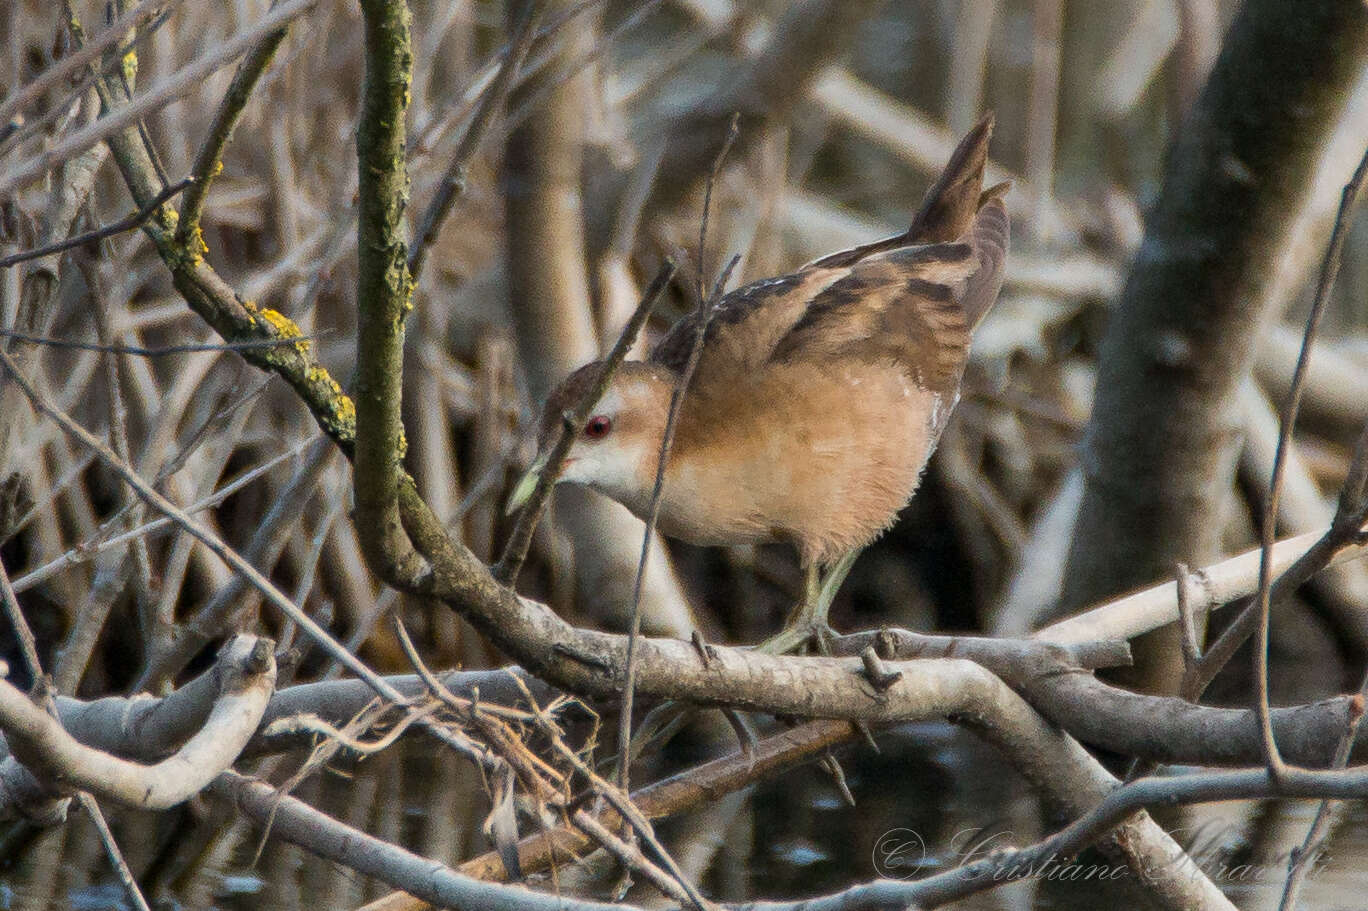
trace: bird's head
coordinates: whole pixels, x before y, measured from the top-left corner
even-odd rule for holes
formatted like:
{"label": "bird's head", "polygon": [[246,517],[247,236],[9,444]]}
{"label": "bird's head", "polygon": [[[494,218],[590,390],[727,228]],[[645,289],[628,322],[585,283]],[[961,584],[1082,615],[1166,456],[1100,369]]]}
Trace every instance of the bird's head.
{"label": "bird's head", "polygon": [[[601,398],[590,410],[585,424],[572,443],[555,481],[590,486],[634,509],[649,498],[654,484],[655,468],[675,380],[671,370],[644,362],[625,362],[619,367]],[[531,495],[541,475],[545,472],[550,452],[558,440],[565,418],[596,383],[603,363],[595,361],[575,371],[550,394],[539,421],[538,457],[516,486],[507,504],[509,513],[521,507]]]}

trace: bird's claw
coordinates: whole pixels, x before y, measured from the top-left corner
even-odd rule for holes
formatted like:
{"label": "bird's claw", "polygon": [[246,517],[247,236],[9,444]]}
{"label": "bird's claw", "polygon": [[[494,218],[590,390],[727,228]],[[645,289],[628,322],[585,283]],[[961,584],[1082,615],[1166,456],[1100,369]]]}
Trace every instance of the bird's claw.
{"label": "bird's claw", "polygon": [[838,634],[829,624],[820,620],[801,619],[787,626],[776,635],[758,646],[757,650],[765,654],[778,655],[788,654],[810,649],[812,653],[823,655],[831,655],[830,643]]}

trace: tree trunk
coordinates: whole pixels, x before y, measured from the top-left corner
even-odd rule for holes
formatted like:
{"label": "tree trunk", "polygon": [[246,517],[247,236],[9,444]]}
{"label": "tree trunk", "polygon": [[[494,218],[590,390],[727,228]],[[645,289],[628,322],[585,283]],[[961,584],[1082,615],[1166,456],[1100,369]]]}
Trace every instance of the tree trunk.
{"label": "tree trunk", "polygon": [[[1172,143],[1161,197],[1147,220],[1146,233],[1101,348],[1094,410],[1081,452],[1086,480],[1060,606],[1065,612],[1170,575],[1178,560],[1197,567],[1218,556],[1240,442],[1237,391],[1275,304],[1268,292],[1291,219],[1303,203],[1322,142],[1331,131],[1361,67],[1368,38],[1368,8],[1359,0],[1319,0],[1289,4],[1280,0],[1249,0],[1236,17],[1208,82]],[[1150,690],[1173,690],[1182,662],[1175,629],[1157,631],[1138,645],[1135,684]]]}

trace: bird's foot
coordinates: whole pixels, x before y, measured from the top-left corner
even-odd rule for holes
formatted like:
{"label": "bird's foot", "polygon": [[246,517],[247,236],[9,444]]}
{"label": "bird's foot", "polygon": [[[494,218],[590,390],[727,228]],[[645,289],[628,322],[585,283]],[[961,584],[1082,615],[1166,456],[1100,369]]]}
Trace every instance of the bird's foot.
{"label": "bird's foot", "polygon": [[823,618],[807,615],[804,611],[776,635],[757,646],[757,651],[767,654],[778,655],[800,652],[826,655],[830,654],[830,643],[838,634]]}
{"label": "bird's foot", "polygon": [[830,655],[830,643],[837,635],[827,621],[830,608],[836,594],[859,554],[859,549],[844,554],[823,577],[815,563],[806,567],[803,599],[794,609],[780,633],[758,646],[759,651],[769,654],[787,654],[808,646],[815,654]]}

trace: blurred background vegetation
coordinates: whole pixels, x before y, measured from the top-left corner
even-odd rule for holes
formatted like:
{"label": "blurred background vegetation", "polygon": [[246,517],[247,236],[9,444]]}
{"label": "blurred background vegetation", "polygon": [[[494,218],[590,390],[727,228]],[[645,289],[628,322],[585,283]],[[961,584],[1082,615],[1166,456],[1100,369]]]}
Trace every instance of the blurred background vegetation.
{"label": "blurred background vegetation", "polygon": [[[496,115],[418,279],[408,341],[405,402],[410,467],[428,504],[484,559],[502,547],[506,487],[530,458],[530,423],[548,387],[608,345],[665,255],[685,264],[652,337],[692,305],[703,175],[720,145],[719,118],[741,110],[741,139],[720,176],[705,263],[741,253],[734,284],[787,271],[818,255],[902,230],[957,137],[987,109],[997,113],[991,180],[1012,178],[1013,247],[1002,297],[978,336],[964,394],[917,495],[897,525],[861,558],[832,615],[838,630],[888,625],[1014,635],[1032,628],[1057,605],[1081,488],[1078,446],[1091,412],[1099,345],[1162,185],[1166,151],[1201,89],[1239,4],[1215,0],[732,3],[725,0],[550,3],[506,112]],[[501,658],[450,613],[385,591],[365,568],[349,518],[350,469],[289,388],[223,351],[147,358],[9,344],[65,410],[110,439],[167,496],[198,513],[298,602],[382,671],[408,667],[381,618],[401,610],[432,667],[487,667]],[[87,697],[166,688],[205,665],[228,631],[257,627],[301,652],[286,675],[302,681],[338,672],[199,545],[165,526],[102,546],[151,518],[125,487],[56,429],[5,398],[0,476],[7,479],[0,554],[61,691]],[[241,296],[296,322],[340,381],[351,375],[355,326],[355,129],[362,71],[357,7],[325,0],[294,21],[237,128],[203,218],[208,260]],[[846,811],[830,781],[814,769],[715,805],[672,829],[692,870],[723,898],[801,894],[871,878],[870,849],[883,830],[904,823],[951,836],[962,825],[1039,833],[1039,809],[992,753],[949,726],[920,725],[891,735],[883,757],[856,754],[848,771],[863,814]],[[255,858],[256,834],[221,807],[193,803],[170,814],[120,814],[115,829],[148,893],[190,906],[352,906],[383,889],[283,844]],[[1357,79],[1314,167],[1304,208],[1290,212],[1270,294],[1285,318],[1266,328],[1237,411],[1245,442],[1218,532],[1229,553],[1253,546],[1276,426],[1271,413],[1287,389],[1314,276],[1340,193],[1368,138],[1368,81]],[[136,231],[0,273],[0,325],[57,339],[154,347],[216,340],[175,291],[151,244]],[[477,774],[423,740],[313,778],[298,793],[357,825],[449,862],[485,848],[478,824],[488,809]],[[1300,496],[1288,495],[1279,529],[1291,534],[1323,525],[1368,407],[1368,232],[1352,230],[1296,437]],[[411,225],[433,198],[519,10],[491,2],[414,0],[415,72],[410,119]],[[795,556],[783,548],[698,549],[670,543],[646,584],[647,630],[753,643],[776,629],[800,587]],[[592,493],[564,491],[537,539],[520,587],[580,624],[623,628],[640,539],[640,523]],[[1368,577],[1359,566],[1324,575],[1274,627],[1274,701],[1303,700],[1342,690],[1361,664]],[[83,819],[60,829],[0,833],[0,907],[116,906],[122,898]],[[101,146],[0,204],[0,256],[127,215],[130,198]],[[267,14],[266,0],[173,3],[136,36],[135,95],[211,52]],[[73,50],[63,12],[42,0],[7,0],[0,22],[0,100]],[[0,127],[0,172],[28,160],[97,116],[80,79],[59,82]],[[143,120],[168,179],[185,176],[233,72],[225,65]],[[1231,851],[1275,850],[1305,810],[1290,801],[1242,815]],[[1095,907],[1068,890],[1028,882],[978,900],[982,906]],[[1347,835],[1332,871],[1309,890],[1355,889],[1364,849]],[[703,729],[661,760],[665,769],[723,747]],[[83,166],[94,186],[60,226],[52,221]],[[1244,671],[1234,667],[1212,697],[1244,704]],[[104,26],[106,6],[75,2],[88,34]],[[1264,902],[1259,887],[1239,886],[1241,901]]]}

